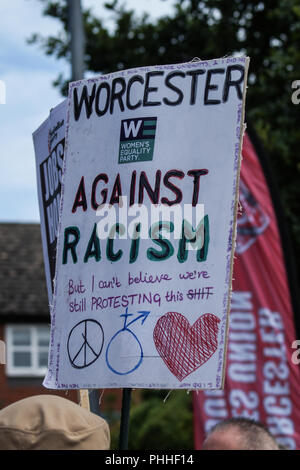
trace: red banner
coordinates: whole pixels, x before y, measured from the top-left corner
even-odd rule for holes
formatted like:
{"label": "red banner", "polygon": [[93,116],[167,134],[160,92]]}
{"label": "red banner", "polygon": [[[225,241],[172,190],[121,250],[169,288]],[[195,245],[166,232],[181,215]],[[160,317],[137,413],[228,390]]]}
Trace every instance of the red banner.
{"label": "red banner", "polygon": [[223,391],[194,392],[194,429],[195,449],[201,449],[205,434],[214,424],[227,418],[242,416],[257,420],[266,425],[278,442],[291,449],[300,449],[300,406],[299,401],[300,367],[292,362],[293,349],[292,344],[296,338],[292,308],[281,243],[275,213],[266,181],[258,158],[249,137],[244,135],[240,188],[240,210],[238,222],[236,253],[227,355],[225,387]]}

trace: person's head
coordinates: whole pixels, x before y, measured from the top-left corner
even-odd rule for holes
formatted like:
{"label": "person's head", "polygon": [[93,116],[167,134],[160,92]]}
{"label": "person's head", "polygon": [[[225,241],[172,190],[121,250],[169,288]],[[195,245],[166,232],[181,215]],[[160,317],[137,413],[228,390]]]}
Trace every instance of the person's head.
{"label": "person's head", "polygon": [[241,417],[225,420],[215,425],[208,434],[203,444],[203,450],[278,450],[280,449],[278,444],[268,429],[258,422]]}
{"label": "person's head", "polygon": [[41,395],[23,399],[8,406],[0,411],[0,450],[108,450],[110,446],[110,433],[108,425],[104,419],[94,414],[65,398],[54,395]]}

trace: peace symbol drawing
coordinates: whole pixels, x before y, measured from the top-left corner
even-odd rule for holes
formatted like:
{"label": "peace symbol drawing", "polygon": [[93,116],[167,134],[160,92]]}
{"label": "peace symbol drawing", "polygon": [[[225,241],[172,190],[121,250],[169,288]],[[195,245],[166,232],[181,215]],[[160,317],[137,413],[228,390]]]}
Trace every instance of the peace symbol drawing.
{"label": "peace symbol drawing", "polygon": [[104,336],[103,329],[100,323],[99,323],[93,319],[87,319],[81,321],[72,328],[69,334],[67,344],[68,357],[72,366],[77,369],[82,369],[87,367],[94,363],[99,357],[102,351],[104,340]]}

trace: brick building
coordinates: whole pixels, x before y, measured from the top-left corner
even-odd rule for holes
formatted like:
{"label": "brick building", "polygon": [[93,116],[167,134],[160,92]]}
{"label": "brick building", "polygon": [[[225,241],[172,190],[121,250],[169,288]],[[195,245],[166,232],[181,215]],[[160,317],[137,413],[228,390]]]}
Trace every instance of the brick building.
{"label": "brick building", "polygon": [[[78,401],[77,391],[60,391],[45,389],[42,384],[47,368],[49,338],[50,334],[50,318],[41,240],[40,224],[0,223],[0,340],[4,341],[6,352],[6,365],[0,364],[0,409],[27,396],[42,394],[57,394],[76,402]],[[101,404],[101,414],[110,420],[117,419],[120,413],[121,401],[121,392],[105,390]]]}

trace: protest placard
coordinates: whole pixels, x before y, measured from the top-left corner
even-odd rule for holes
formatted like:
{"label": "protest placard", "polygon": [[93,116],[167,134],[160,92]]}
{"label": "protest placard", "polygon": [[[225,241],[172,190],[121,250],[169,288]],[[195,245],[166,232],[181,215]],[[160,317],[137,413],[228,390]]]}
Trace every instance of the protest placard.
{"label": "protest placard", "polygon": [[53,281],[55,273],[56,250],[60,200],[62,173],[65,139],[66,99],[64,101],[51,110],[49,116],[39,127],[33,134],[34,150],[35,148],[37,184],[40,216],[41,222],[41,231],[45,271],[49,302],[52,302],[53,285]]}
{"label": "protest placard", "polygon": [[69,90],[61,207],[54,294],[51,323],[51,339],[48,372],[43,384],[49,388],[156,388],[213,389],[222,388],[235,235],[240,152],[244,125],[244,107],[248,58],[237,57],[172,65],[137,68],[72,83]]}

